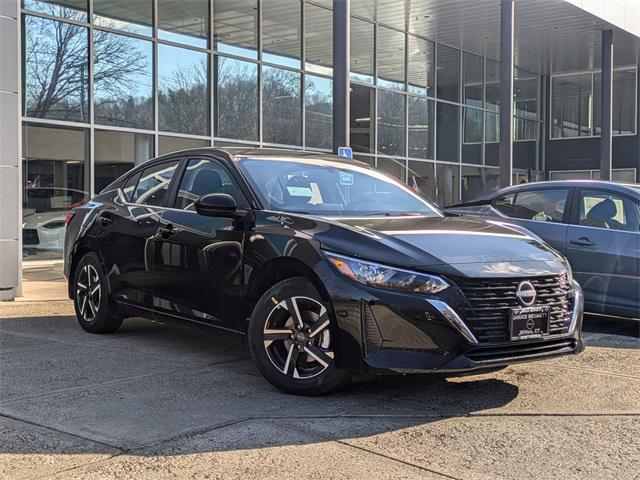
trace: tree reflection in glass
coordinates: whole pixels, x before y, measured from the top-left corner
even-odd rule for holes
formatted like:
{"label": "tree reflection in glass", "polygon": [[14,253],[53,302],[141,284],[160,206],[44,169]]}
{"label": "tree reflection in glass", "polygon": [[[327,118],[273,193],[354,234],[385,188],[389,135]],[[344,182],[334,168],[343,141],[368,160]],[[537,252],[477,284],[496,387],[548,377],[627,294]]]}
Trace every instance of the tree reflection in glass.
{"label": "tree reflection in glass", "polygon": [[[25,57],[24,61],[25,69],[25,115],[31,117],[77,121],[88,121],[88,39],[87,28],[39,17],[25,16]],[[67,14],[71,19],[75,15],[70,11],[55,11],[59,14]],[[46,4],[40,8],[47,8]]]}
{"label": "tree reflection in glass", "polygon": [[165,45],[158,45],[158,94],[159,126],[160,130],[199,135],[209,135],[208,62],[206,53]]}
{"label": "tree reflection in glass", "polygon": [[246,140],[258,140],[258,70],[256,64],[220,56],[216,58],[217,64],[217,74],[216,83],[217,87],[216,118],[217,131],[215,136],[227,138]]}
{"label": "tree reflection in glass", "polygon": [[263,72],[263,128],[263,142],[291,145],[301,145],[301,82],[300,73],[278,68],[264,66]]}
{"label": "tree reflection in glass", "polygon": [[135,128],[153,128],[152,81],[152,42],[94,29],[94,91],[95,119],[96,123]]}

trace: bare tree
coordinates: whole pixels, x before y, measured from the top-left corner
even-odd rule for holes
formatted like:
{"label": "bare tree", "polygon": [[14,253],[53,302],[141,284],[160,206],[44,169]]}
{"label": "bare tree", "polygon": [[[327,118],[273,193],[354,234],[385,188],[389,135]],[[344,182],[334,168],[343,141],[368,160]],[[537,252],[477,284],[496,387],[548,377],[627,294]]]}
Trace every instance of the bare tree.
{"label": "bare tree", "polygon": [[160,129],[198,135],[209,135],[209,117],[208,74],[207,61],[203,60],[186,67],[176,67],[168,78],[159,79],[158,103],[159,109],[159,119]]}
{"label": "bare tree", "polygon": [[[25,95],[27,115],[33,117],[84,121],[88,121],[88,83],[89,41],[87,28],[68,23],[28,15],[25,20],[26,26],[26,41],[25,58],[26,76]],[[120,98],[125,97],[132,92],[132,86],[127,82],[131,75],[139,73],[144,69],[145,59],[143,53],[132,47],[131,39],[125,36],[95,30],[94,35],[95,71],[93,80],[107,91]],[[75,18],[73,11],[56,9],[46,13],[61,15],[65,18]]]}

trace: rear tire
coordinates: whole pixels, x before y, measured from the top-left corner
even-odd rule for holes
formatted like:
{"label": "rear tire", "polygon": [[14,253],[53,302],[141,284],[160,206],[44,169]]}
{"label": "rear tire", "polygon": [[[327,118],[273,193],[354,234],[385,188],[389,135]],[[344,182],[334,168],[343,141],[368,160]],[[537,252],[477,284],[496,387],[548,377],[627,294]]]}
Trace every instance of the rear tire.
{"label": "rear tire", "polygon": [[108,333],[113,332],[119,328],[124,318],[110,313],[108,282],[104,273],[99,259],[95,253],[89,252],[82,257],[75,271],[73,279],[73,294],[75,313],[80,326],[85,330],[91,333]]}
{"label": "rear tire", "polygon": [[284,392],[301,395],[319,395],[333,391],[347,384],[351,378],[348,373],[336,368],[334,355],[335,337],[335,324],[330,311],[311,282],[303,277],[295,277],[280,282],[271,287],[256,303],[250,320],[248,332],[249,347],[253,361],[260,372],[271,384]]}

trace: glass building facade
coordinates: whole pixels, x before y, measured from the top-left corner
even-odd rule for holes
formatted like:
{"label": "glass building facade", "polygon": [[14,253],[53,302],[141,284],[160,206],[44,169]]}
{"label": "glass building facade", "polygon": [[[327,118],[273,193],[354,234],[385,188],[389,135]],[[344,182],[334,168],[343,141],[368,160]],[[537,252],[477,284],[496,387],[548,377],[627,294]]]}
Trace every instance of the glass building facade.
{"label": "glass building facade", "polygon": [[[23,214],[34,237],[45,227],[54,232],[69,207],[90,197],[134,165],[170,151],[199,146],[256,146],[328,151],[332,148],[332,0],[55,0],[23,0]],[[444,205],[473,198],[498,186],[499,64],[495,61],[373,20],[358,9],[351,10],[350,143],[356,157],[399,178],[425,197]],[[540,148],[544,138],[543,79],[533,72],[517,69],[514,78],[514,167],[519,179],[542,171]],[[551,111],[554,137],[598,135],[597,71],[582,75],[552,78]],[[636,81],[635,69],[616,72],[614,128],[620,134],[635,130],[635,103],[630,106],[621,99]],[[25,257],[44,255],[42,249],[24,241]],[[59,245],[52,241],[47,255],[60,256]]]}

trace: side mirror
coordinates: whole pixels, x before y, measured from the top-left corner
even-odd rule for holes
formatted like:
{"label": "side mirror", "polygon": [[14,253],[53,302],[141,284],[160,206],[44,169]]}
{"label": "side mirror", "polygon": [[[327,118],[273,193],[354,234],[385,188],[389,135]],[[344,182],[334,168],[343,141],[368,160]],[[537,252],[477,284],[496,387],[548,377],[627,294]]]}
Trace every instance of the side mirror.
{"label": "side mirror", "polygon": [[238,211],[235,199],[230,195],[223,193],[212,193],[200,197],[195,203],[195,208],[198,214],[205,216],[216,217],[237,218],[242,216],[245,212]]}

